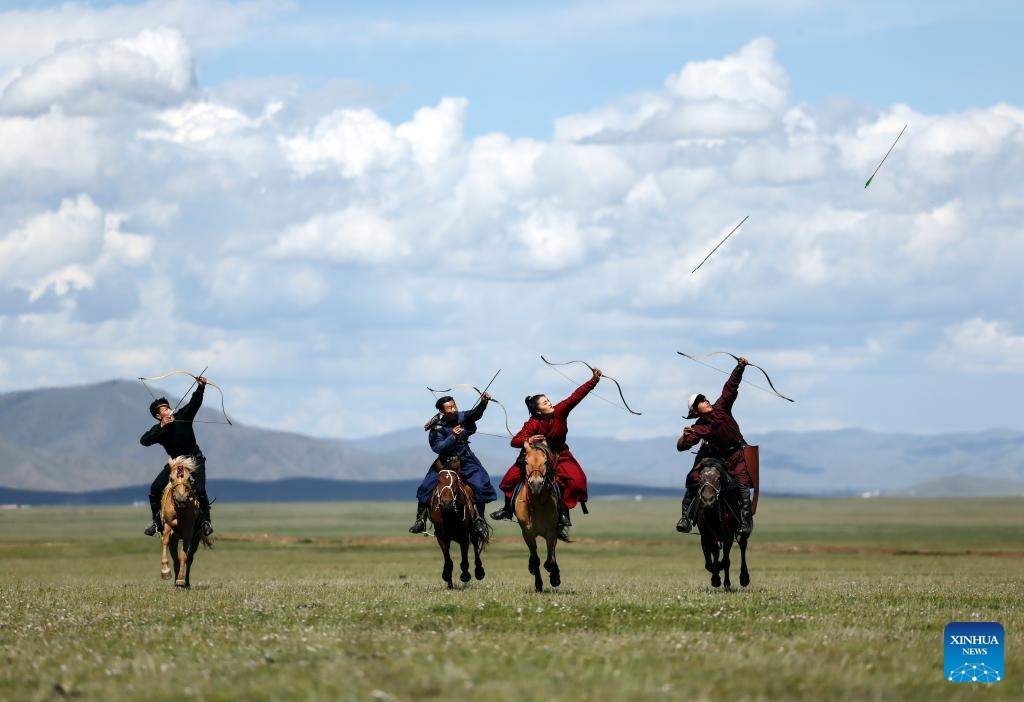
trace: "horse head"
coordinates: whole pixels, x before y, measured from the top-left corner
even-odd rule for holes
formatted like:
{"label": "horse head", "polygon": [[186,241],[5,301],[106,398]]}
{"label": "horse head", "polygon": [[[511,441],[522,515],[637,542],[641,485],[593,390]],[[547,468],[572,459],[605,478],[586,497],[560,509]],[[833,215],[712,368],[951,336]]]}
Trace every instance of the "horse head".
{"label": "horse head", "polygon": [[531,492],[536,495],[541,492],[554,470],[554,457],[546,441],[529,441],[524,444],[524,473],[525,481]]}
{"label": "horse head", "polygon": [[702,460],[700,469],[698,474],[699,480],[699,497],[704,507],[710,507],[715,504],[721,492],[722,472],[724,465],[719,459],[711,458],[706,458]]}
{"label": "horse head", "polygon": [[445,459],[439,459],[437,493],[440,509],[444,512],[454,512],[457,506],[457,498],[460,487],[462,463],[460,458],[452,456]]}
{"label": "horse head", "polygon": [[176,505],[183,505],[196,498],[192,482],[192,474],[197,466],[194,458],[190,456],[180,456],[169,460],[172,498]]}

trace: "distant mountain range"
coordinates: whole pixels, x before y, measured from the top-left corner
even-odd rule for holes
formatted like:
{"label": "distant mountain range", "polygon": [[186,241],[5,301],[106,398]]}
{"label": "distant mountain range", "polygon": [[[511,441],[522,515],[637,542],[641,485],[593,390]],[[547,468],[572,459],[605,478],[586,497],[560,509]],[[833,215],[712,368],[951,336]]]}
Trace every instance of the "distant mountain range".
{"label": "distant mountain range", "polygon": [[[965,434],[930,436],[880,433],[850,429],[812,432],[774,432],[746,437],[761,446],[761,490],[767,493],[806,494],[1024,495],[1024,432],[997,430]],[[0,503],[26,491],[95,494],[149,483],[165,459],[159,447],[141,447],[137,438],[154,423],[145,412],[151,398],[139,382],[111,381],[105,383],[0,394],[0,489]],[[245,492],[239,485],[254,484],[256,493],[311,500],[329,495],[389,498],[398,484],[408,497],[434,457],[420,427],[362,439],[322,439],[236,424],[232,427],[201,424],[196,431],[208,461],[210,482],[238,483],[231,490]],[[572,450],[585,468],[596,494],[677,493],[692,457],[675,451],[675,437],[623,441],[570,435]],[[517,455],[505,439],[478,435],[473,441],[474,449],[496,482]],[[213,422],[224,421],[209,399],[197,419]],[[303,483],[298,478],[320,480]]]}

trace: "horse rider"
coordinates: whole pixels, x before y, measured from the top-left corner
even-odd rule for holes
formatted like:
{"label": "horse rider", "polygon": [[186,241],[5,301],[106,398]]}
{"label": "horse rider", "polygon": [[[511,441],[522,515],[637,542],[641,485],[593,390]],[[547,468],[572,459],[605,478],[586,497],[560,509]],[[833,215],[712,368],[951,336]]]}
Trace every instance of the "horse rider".
{"label": "horse rider", "polygon": [[691,531],[692,523],[689,514],[690,506],[697,493],[699,467],[704,458],[716,458],[721,460],[726,468],[724,476],[726,491],[738,498],[741,507],[739,533],[748,536],[752,529],[750,489],[753,485],[747,469],[743,448],[746,444],[732,411],[744,370],[749,362],[744,358],[739,358],[737,365],[724,385],[721,395],[712,405],[702,393],[694,394],[689,398],[687,419],[698,419],[693,425],[685,427],[677,442],[677,450],[682,452],[701,442],[693,467],[687,476],[685,497],[682,502],[682,516],[676,525],[677,531],[687,533]]}
{"label": "horse rider", "polygon": [[[144,446],[161,445],[169,457],[190,456],[195,459],[196,469],[192,472],[193,488],[200,503],[201,515],[201,528],[204,536],[210,536],[213,532],[210,514],[210,505],[205,486],[206,460],[197,444],[192,423],[202,404],[207,379],[200,375],[197,379],[198,386],[185,406],[176,412],[172,410],[166,398],[157,398],[151,404],[148,411],[159,422],[142,435],[139,442]],[[166,463],[150,487],[149,498],[152,514],[152,524],[143,531],[148,537],[163,531],[160,516],[162,494],[170,479],[170,464]]]}
{"label": "horse rider", "polygon": [[438,414],[427,423],[429,446],[439,456],[431,465],[417,491],[418,506],[415,521],[408,531],[415,534],[425,532],[430,498],[438,481],[438,469],[454,458],[461,462],[461,475],[471,486],[475,495],[477,515],[472,529],[479,535],[486,535],[487,529],[484,513],[484,505],[496,499],[496,494],[489,475],[470,447],[469,439],[477,430],[476,424],[482,417],[492,396],[486,391],[481,394],[479,403],[469,411],[460,411],[453,397],[445,396],[438,399],[435,404]]}
{"label": "horse rider", "polygon": [[[567,528],[572,526],[569,511],[579,503],[586,504],[588,496],[586,475],[566,443],[568,415],[597,385],[601,377],[600,369],[593,369],[592,377],[576,389],[569,397],[554,405],[546,395],[540,394],[527,397],[525,401],[530,416],[521,429],[511,440],[512,447],[521,449],[527,441],[544,439],[555,456],[556,464],[556,480],[561,497],[559,524],[560,538],[567,540]],[[498,487],[505,493],[505,504],[503,508],[491,514],[492,520],[511,519],[513,514],[512,497],[518,485],[522,482],[523,454],[522,450],[516,462],[507,472]]]}

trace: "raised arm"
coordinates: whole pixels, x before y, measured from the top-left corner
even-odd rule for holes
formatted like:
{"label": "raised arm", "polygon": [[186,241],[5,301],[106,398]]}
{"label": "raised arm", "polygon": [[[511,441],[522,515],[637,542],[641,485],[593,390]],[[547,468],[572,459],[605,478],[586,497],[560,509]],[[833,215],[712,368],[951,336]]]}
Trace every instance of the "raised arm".
{"label": "raised arm", "polygon": [[469,422],[478,422],[482,417],[488,405],[490,394],[486,392],[481,395],[480,400],[477,405],[465,413],[464,419]]}
{"label": "raised arm", "polygon": [[741,357],[736,367],[730,375],[723,387],[722,394],[715,403],[715,406],[725,410],[727,412],[731,412],[732,407],[738,395],[738,390],[744,370],[747,364],[747,360]]}
{"label": "raised arm", "polygon": [[598,369],[594,369],[592,377],[587,381],[581,385],[568,397],[557,404],[554,408],[555,412],[565,415],[569,414],[582,400],[587,395],[595,388],[599,381],[601,376],[601,371]]}
{"label": "raised arm", "polygon": [[205,378],[201,378],[197,388],[193,393],[188,403],[175,413],[175,419],[185,421],[192,421],[195,417],[202,404],[205,390]]}

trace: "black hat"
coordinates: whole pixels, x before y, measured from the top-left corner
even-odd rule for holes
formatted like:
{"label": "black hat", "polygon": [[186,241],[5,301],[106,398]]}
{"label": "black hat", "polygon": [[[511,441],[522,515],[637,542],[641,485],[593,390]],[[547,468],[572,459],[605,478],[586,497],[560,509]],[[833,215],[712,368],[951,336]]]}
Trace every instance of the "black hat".
{"label": "black hat", "polygon": [[161,397],[156,399],[150,404],[149,409],[151,414],[155,419],[158,415],[157,413],[160,406],[165,406],[170,407],[169,401],[165,398]]}

